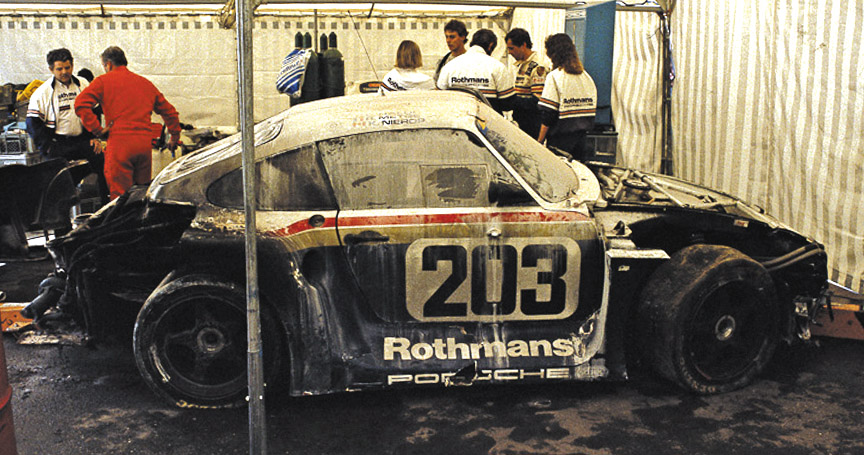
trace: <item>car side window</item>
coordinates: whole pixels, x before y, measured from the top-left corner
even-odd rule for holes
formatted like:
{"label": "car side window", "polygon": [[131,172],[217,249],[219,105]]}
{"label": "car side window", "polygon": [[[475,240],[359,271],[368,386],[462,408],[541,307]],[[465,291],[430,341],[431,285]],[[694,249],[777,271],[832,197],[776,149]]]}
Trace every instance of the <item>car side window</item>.
{"label": "car side window", "polygon": [[410,208],[415,207],[436,208],[489,206],[490,182],[505,180],[515,181],[480,142],[465,131],[448,129],[414,129],[395,131],[385,131],[342,137],[320,142],[319,147],[338,202],[341,209]]}
{"label": "car side window", "polygon": [[[299,148],[274,155],[256,163],[256,170],[258,186],[257,197],[258,210],[282,211],[315,210],[336,210],[336,203],[323,171],[323,166],[313,143]],[[214,204],[222,207],[239,209],[243,209],[243,192],[242,169],[238,168],[230,172],[211,184],[207,192],[208,199]]]}

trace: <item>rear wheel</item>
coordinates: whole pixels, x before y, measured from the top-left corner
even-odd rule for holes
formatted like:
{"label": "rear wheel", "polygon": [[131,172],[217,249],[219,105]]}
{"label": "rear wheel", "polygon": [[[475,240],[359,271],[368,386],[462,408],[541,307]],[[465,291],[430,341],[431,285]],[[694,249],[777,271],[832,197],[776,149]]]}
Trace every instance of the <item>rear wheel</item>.
{"label": "rear wheel", "polygon": [[696,393],[707,394],[727,392],[747,385],[765,368],[777,346],[780,316],[771,277],[762,265],[734,248],[710,245],[694,245],[678,252],[655,272],[642,294],[637,321],[644,356],[661,375]]}
{"label": "rear wheel", "polygon": [[[139,312],[134,329],[133,346],[136,362],[144,380],[156,393],[178,407],[232,407],[244,403],[247,392],[247,341],[245,292],[237,285],[206,276],[186,276],[169,282],[156,289]],[[283,358],[283,338],[277,322],[266,311],[262,311],[261,324],[266,375],[270,378],[276,373]]]}

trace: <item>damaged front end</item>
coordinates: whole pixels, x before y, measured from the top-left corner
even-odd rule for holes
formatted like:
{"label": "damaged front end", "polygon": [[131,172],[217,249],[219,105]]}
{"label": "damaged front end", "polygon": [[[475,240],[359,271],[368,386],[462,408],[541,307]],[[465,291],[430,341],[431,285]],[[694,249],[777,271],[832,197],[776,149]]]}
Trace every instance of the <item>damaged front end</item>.
{"label": "damaged front end", "polygon": [[189,225],[195,213],[195,208],[189,205],[155,203],[145,198],[147,187],[136,187],[104,207],[67,235],[49,241],[48,248],[55,261],[55,270],[40,286],[40,296],[25,309],[37,319],[55,302],[61,312],[70,316],[91,338],[102,339],[118,335],[125,336],[131,335],[136,315],[150,293],[169,272],[175,268],[181,258],[179,238]]}
{"label": "damaged front end", "polygon": [[788,343],[796,337],[807,341],[810,337],[809,326],[818,308],[825,305],[828,287],[827,254],[822,244],[793,230],[768,214],[761,208],[724,193],[671,177],[646,173],[630,169],[591,162],[589,166],[598,178],[603,196],[595,207],[595,215],[610,240],[628,242],[635,248],[662,249],[670,255],[691,245],[701,244],[730,246],[756,260],[770,275],[783,309],[784,321],[782,335]]}

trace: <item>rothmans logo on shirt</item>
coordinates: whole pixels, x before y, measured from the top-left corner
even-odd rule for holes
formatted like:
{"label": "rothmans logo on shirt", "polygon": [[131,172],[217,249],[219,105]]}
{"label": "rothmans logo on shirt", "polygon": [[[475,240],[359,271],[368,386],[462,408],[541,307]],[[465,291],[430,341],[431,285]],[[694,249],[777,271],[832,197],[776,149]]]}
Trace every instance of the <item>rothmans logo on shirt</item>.
{"label": "rothmans logo on shirt", "polygon": [[476,84],[489,85],[491,81],[487,78],[481,77],[463,77],[453,76],[450,80],[450,84]]}
{"label": "rothmans logo on shirt", "polygon": [[71,99],[74,100],[78,94],[77,92],[65,92],[57,95],[58,101],[66,101]]}
{"label": "rothmans logo on shirt", "polygon": [[569,104],[575,104],[592,103],[594,99],[590,98],[565,98],[562,103]]}

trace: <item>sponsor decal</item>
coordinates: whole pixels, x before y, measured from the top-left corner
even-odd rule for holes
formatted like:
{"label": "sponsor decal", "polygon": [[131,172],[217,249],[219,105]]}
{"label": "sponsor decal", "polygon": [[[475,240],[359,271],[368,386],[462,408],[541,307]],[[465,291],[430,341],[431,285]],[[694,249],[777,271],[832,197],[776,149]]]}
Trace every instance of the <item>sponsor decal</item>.
{"label": "sponsor decal", "polygon": [[482,369],[478,371],[476,376],[465,381],[458,377],[458,373],[452,372],[409,374],[397,374],[387,375],[387,385],[402,384],[414,384],[418,385],[433,384],[455,385],[460,384],[497,381],[550,380],[558,380],[599,378],[608,377],[608,370],[602,365],[590,365],[585,364],[575,367],[548,368],[532,369]]}
{"label": "sponsor decal", "polygon": [[387,77],[387,83],[391,86],[398,90],[406,90],[406,88],[404,87],[398,82],[391,77]]}
{"label": "sponsor decal", "polygon": [[450,80],[451,85],[477,85],[488,86],[492,83],[489,78],[481,77],[454,76],[453,76],[452,76]]}
{"label": "sponsor decal", "polygon": [[593,103],[594,99],[589,97],[587,98],[565,98],[562,102],[565,104],[584,104],[589,103],[587,104]]}
{"label": "sponsor decal", "polygon": [[64,93],[59,93],[57,96],[58,101],[61,102],[70,100],[74,100],[77,97],[78,93],[76,92],[62,92]]}
{"label": "sponsor decal", "polygon": [[581,258],[581,248],[573,239],[561,237],[537,238],[522,238],[510,237],[491,243],[482,238],[444,239],[420,239],[411,244],[406,253],[406,304],[409,314],[418,321],[493,321],[566,319],[577,309]]}
{"label": "sponsor decal", "polygon": [[411,125],[419,124],[425,122],[425,118],[419,116],[412,112],[404,112],[402,113],[394,112],[363,115],[355,117],[352,121],[352,127],[357,128],[361,128],[379,126],[388,126]]}
{"label": "sponsor decal", "polygon": [[553,340],[542,339],[532,340],[515,339],[506,341],[458,342],[452,337],[444,339],[437,338],[429,342],[413,342],[407,338],[401,337],[385,337],[383,344],[383,357],[385,361],[423,361],[432,359],[439,360],[479,360],[483,358],[555,357],[569,357],[584,358],[586,353],[586,347],[581,338],[561,338]]}

